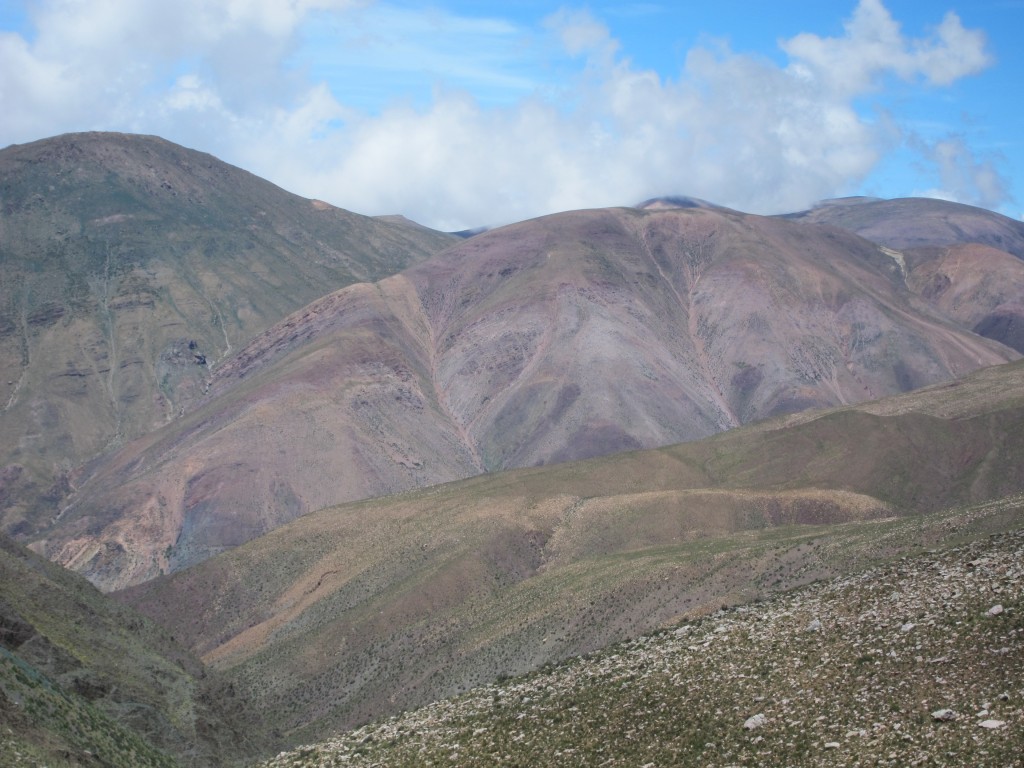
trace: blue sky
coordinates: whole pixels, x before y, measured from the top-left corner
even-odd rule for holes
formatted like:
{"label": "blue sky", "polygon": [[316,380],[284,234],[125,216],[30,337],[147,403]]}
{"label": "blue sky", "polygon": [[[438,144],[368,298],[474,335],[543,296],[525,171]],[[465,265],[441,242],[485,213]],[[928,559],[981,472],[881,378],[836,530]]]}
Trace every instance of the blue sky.
{"label": "blue sky", "polygon": [[882,197],[929,195],[990,207],[1018,219],[1024,209],[1024,120],[1020,94],[1024,0],[851,0],[847,2],[598,2],[563,5],[525,0],[502,3],[329,0],[48,0],[0,0],[0,147],[78,130],[115,130],[157,134],[244,167],[292,191],[366,214],[398,213],[441,229],[494,225],[571,208],[632,204],[657,195],[688,194],[757,213],[802,209],[825,197],[862,193]]}

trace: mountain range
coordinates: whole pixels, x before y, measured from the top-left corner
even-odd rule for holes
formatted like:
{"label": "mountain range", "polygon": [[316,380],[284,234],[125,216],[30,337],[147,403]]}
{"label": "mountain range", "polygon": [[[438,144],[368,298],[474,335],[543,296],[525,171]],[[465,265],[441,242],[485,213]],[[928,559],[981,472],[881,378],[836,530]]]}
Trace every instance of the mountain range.
{"label": "mountain range", "polygon": [[[361,282],[315,300],[259,333],[203,375],[202,391],[163,426],[87,462],[70,463],[61,492],[45,496],[50,512],[8,521],[8,528],[45,555],[84,574],[108,590],[188,566],[273,529],[296,516],[336,503],[393,493],[491,471],[544,464],[691,440],[781,413],[858,402],[961,376],[974,369],[1014,359],[1024,262],[1001,251],[957,244],[904,253],[830,225],[754,215],[672,199],[643,207],[570,212],[494,229],[456,243],[377,283]],[[1005,224],[996,214],[977,212],[995,230]],[[975,268],[955,270],[969,257]]]}
{"label": "mountain range", "polygon": [[938,200],[845,198],[785,216],[761,217],[678,195],[628,207],[565,212],[493,229],[441,234],[396,216],[370,218],[298,197],[214,158],[152,136],[73,134],[0,151],[0,526],[14,539],[0,539],[0,712],[8,726],[0,744],[21,765],[228,765],[252,759],[656,630],[824,578],[855,574],[879,562],[1018,528],[1024,453],[1024,224],[991,212]]}

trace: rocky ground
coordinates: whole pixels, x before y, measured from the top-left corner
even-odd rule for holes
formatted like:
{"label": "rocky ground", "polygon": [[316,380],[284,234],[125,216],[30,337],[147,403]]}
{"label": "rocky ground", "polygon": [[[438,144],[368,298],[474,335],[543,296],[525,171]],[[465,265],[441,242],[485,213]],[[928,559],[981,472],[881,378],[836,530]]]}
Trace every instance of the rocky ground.
{"label": "rocky ground", "polygon": [[847,577],[816,584],[761,603],[731,609],[522,678],[476,689],[467,695],[346,733],[327,743],[284,753],[264,764],[266,768],[402,765],[594,765],[665,766],[670,765],[1023,766],[1024,752],[1024,534],[1017,524],[1012,530],[938,552],[903,559]]}

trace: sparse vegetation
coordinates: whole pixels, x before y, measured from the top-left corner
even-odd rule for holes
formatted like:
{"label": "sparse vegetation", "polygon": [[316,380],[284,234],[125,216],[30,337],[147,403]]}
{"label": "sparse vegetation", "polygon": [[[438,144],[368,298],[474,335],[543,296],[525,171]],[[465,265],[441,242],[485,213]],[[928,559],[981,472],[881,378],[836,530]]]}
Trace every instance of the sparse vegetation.
{"label": "sparse vegetation", "polygon": [[844,577],[817,583],[758,603],[728,609],[519,678],[487,685],[462,696],[346,733],[320,745],[282,754],[263,764],[267,768],[317,768],[329,766],[657,765],[957,765],[1024,766],[1024,499],[945,516],[940,525],[973,528],[975,537],[996,520],[1012,520],[1011,531],[984,536],[948,549],[906,557]]}
{"label": "sparse vegetation", "polygon": [[116,718],[95,707],[81,697],[70,693],[55,684],[16,656],[0,647],[0,695],[4,700],[0,705],[0,762],[6,768],[38,768],[45,766],[101,765],[116,768],[171,768],[179,764],[174,758],[155,748],[136,733],[117,722]]}
{"label": "sparse vegetation", "polygon": [[420,491],[323,510],[189,571],[133,590],[125,597],[155,619],[173,625],[176,636],[234,684],[262,731],[276,731],[280,744],[303,743],[491,682],[501,675],[517,675],[729,605],[736,605],[953,540],[940,505],[1007,496],[1022,489],[1024,366],[1020,363],[977,374],[961,382],[879,403],[755,426],[696,443],[570,464],[489,475]]}

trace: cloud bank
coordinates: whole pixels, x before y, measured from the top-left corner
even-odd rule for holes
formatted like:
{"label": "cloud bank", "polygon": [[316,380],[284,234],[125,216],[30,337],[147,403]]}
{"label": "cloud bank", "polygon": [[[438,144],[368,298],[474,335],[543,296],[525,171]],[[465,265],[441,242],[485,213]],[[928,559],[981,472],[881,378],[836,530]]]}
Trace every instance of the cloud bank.
{"label": "cloud bank", "polygon": [[[416,19],[410,30],[433,28],[441,51],[446,30],[489,37],[491,49],[511,52],[488,61],[436,55],[433,65],[451,70],[425,102],[404,97],[372,111],[347,98],[343,71],[331,79],[314,76],[306,47],[312,26],[336,25],[350,62],[354,45],[384,62],[402,43],[375,33],[374,19],[414,21],[407,10],[348,0],[185,0],[173,5],[160,0],[53,0],[32,7],[33,36],[0,33],[0,144],[31,140],[66,131],[96,129],[155,133],[234,162],[295,192],[368,214],[399,213],[441,230],[496,224],[572,208],[628,204],[659,195],[687,194],[763,214],[801,209],[821,198],[852,192],[888,153],[908,140],[894,120],[867,110],[862,102],[894,80],[938,89],[990,66],[985,37],[950,12],[923,38],[907,37],[880,0],[860,0],[838,38],[804,33],[780,42],[784,66],[713,42],[690,51],[678,76],[669,78],[633,65],[604,24],[588,13],[563,11],[549,18],[542,30],[525,30],[500,21],[458,19],[441,11]],[[930,194],[993,206],[1005,201],[1007,186],[990,161],[976,159],[959,137],[914,148],[942,183]],[[474,92],[473,82],[505,83],[514,97],[495,101]],[[514,52],[538,60],[533,69],[516,66]],[[561,76],[544,80],[544,65]]]}

